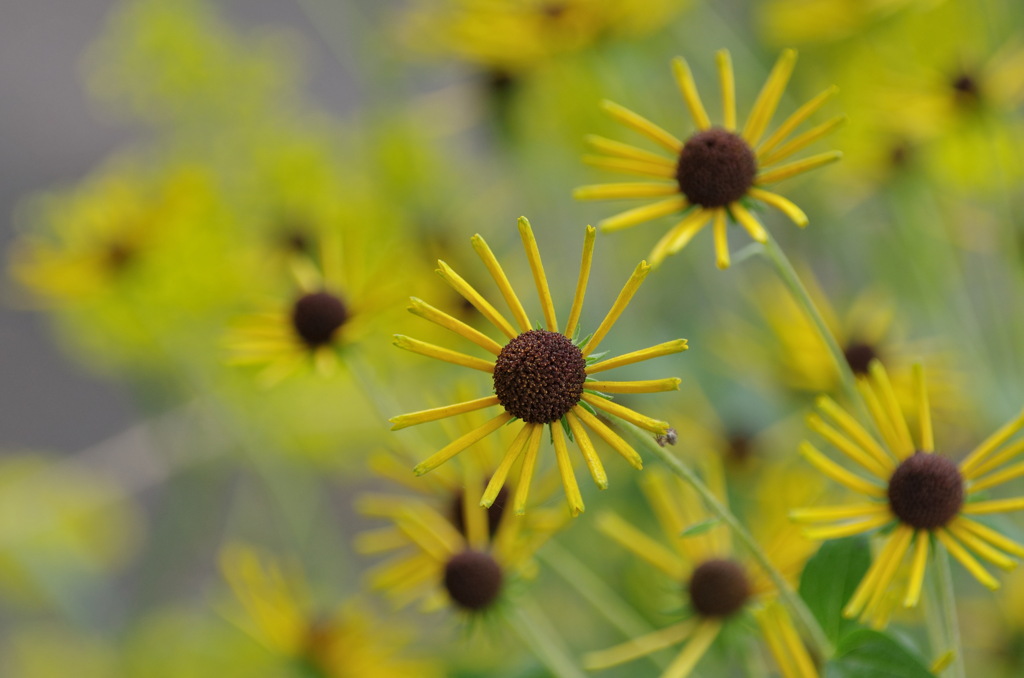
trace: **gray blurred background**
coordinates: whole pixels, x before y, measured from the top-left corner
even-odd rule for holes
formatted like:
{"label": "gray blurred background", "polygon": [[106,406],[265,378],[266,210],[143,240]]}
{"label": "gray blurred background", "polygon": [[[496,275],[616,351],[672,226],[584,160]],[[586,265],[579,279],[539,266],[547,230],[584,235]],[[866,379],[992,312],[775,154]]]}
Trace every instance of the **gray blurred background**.
{"label": "gray blurred background", "polygon": [[[106,120],[95,110],[82,83],[81,59],[84,51],[100,32],[116,0],[3,0],[0,9],[0,213],[4,222],[0,231],[0,247],[6,256],[13,234],[12,215],[22,197],[45,187],[75,183],[120,144],[132,138],[133,131]],[[0,301],[0,451],[30,448],[71,452],[97,443],[129,426],[136,416],[130,396],[120,384],[89,373],[69,359],[54,342],[45,317],[25,307],[4,276]],[[307,50],[311,98],[324,108],[342,114],[351,108],[356,94],[350,71],[338,62],[301,7],[316,7],[318,0],[222,0],[219,4],[235,26],[284,25],[302,34]]]}

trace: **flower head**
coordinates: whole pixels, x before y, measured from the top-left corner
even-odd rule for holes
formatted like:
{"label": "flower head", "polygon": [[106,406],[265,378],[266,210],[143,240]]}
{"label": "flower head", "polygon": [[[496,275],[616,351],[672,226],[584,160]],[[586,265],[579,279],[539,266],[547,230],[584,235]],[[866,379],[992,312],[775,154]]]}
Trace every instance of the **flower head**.
{"label": "flower head", "polygon": [[393,430],[499,405],[504,411],[470,433],[461,436],[416,467],[416,474],[425,474],[508,423],[522,421],[519,431],[487,485],[480,503],[488,507],[495,499],[517,459],[523,459],[513,504],[517,514],[524,512],[544,428],[548,427],[570,511],[576,515],[585,510],[567,449],[566,438],[577,443],[596,484],[604,489],[608,479],[591,441],[587,427],[614,448],[635,468],[642,468],[641,456],[596,414],[598,410],[623,419],[656,434],[666,434],[669,424],[649,418],[611,400],[606,394],[638,394],[678,389],[678,378],[625,382],[591,380],[595,373],[687,349],[686,340],[680,339],[601,361],[595,350],[616,322],[650,270],[645,261],[636,268],[603,321],[593,333],[577,341],[578,324],[591,265],[595,231],[587,227],[580,274],[569,318],[561,332],[536,242],[527,219],[519,219],[519,229],[543,308],[545,327],[534,327],[504,272],[483,238],[474,235],[472,244],[493,277],[518,326],[518,331],[503,315],[443,261],[439,261],[439,274],[506,336],[504,345],[414,297],[409,311],[463,336],[493,356],[486,360],[396,334],[396,344],[401,348],[493,375],[494,395],[392,418]]}
{"label": "flower head", "polygon": [[657,243],[650,256],[653,266],[682,249],[710,220],[713,224],[717,264],[721,269],[730,265],[726,228],[729,219],[740,224],[755,241],[764,242],[768,235],[749,209],[755,200],[780,210],[799,226],[808,224],[804,212],[789,200],[763,187],[837,160],[841,154],[833,151],[778,165],[843,122],[843,116],[836,117],[794,137],[789,136],[835,92],[834,87],[824,91],[795,112],[770,135],[764,136],[795,64],[796,52],[784,50],[758,97],[741,132],[737,127],[734,78],[729,52],[724,49],[716,54],[724,114],[723,126],[713,126],[703,106],[687,62],[680,57],[673,62],[674,73],[697,129],[685,142],[641,116],[613,102],[605,101],[602,108],[614,119],[648,138],[672,154],[670,158],[634,146],[593,135],[587,141],[604,156],[589,156],[584,160],[596,167],[658,179],[652,182],[603,184],[578,188],[574,194],[577,199],[620,199],[665,198],[659,201],[618,214],[599,223],[602,230],[619,230],[667,215],[683,215],[681,220]]}
{"label": "flower head", "polygon": [[1007,445],[1006,441],[1024,426],[1024,412],[983,441],[959,464],[935,452],[930,413],[922,369],[915,368],[916,412],[919,435],[915,442],[884,367],[876,360],[859,385],[881,439],[876,438],[827,396],[817,402],[821,415],[810,415],[809,425],[871,478],[837,465],[808,442],[801,444],[801,454],[825,475],[868,498],[866,502],[850,505],[800,509],[792,513],[793,520],[814,525],[804,532],[813,539],[829,539],[883,530],[885,544],[843,612],[846,617],[862,616],[883,627],[887,622],[885,597],[907,553],[911,553],[910,573],[903,601],[905,607],[915,607],[920,599],[928,556],[936,541],[948,550],[976,579],[991,590],[1000,584],[974,556],[1004,569],[1012,568],[1017,562],[1008,556],[1024,557],[1024,547],[974,519],[978,516],[1024,509],[1024,498],[984,500],[980,493],[1024,474],[1024,464],[999,468],[1024,451],[1024,440]]}
{"label": "flower head", "polygon": [[[614,513],[600,515],[598,526],[603,533],[661,571],[680,587],[686,619],[669,627],[610,649],[590,654],[585,661],[589,669],[606,668],[682,642],[686,644],[662,675],[666,678],[683,678],[690,674],[724,627],[732,620],[751,615],[756,619],[785,678],[812,677],[817,675],[810,657],[784,609],[775,599],[775,589],[767,574],[735,553],[727,527],[714,525],[695,492],[677,478],[658,472],[649,472],[643,479],[643,490],[664,533],[663,540],[654,539]],[[777,532],[770,550],[787,576],[794,576],[809,553],[799,542]],[[707,467],[708,482],[720,497],[725,495],[720,466],[709,456]]]}

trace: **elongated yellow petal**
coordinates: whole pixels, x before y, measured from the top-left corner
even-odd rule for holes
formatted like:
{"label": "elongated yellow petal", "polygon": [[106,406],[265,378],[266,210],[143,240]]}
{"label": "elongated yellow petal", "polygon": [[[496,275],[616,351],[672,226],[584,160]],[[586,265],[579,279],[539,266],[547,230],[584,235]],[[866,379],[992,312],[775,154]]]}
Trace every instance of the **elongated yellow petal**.
{"label": "elongated yellow petal", "polygon": [[590,472],[595,485],[600,489],[608,489],[608,480],[605,470],[584,427],[571,412],[566,414],[566,420]]}
{"label": "elongated yellow petal", "polygon": [[826,476],[853,490],[872,497],[882,498],[886,496],[886,489],[857,476],[830,460],[808,442],[804,441],[799,445],[799,453]]}
{"label": "elongated yellow petal", "polygon": [[669,428],[669,423],[642,415],[629,408],[602,397],[585,392],[582,397],[583,401],[598,409],[602,410],[642,428],[663,436]]}
{"label": "elongated yellow petal", "polygon": [[776,624],[782,636],[787,656],[793,663],[795,670],[792,675],[796,678],[818,678],[817,672],[810,656],[783,607],[780,605],[776,607]]}
{"label": "elongated yellow petal", "polygon": [[618,172],[661,179],[673,179],[676,175],[676,167],[669,162],[657,163],[623,158],[585,155],[582,159],[585,164],[597,168]]}
{"label": "elongated yellow petal", "polygon": [[752,198],[759,200],[777,209],[782,212],[795,224],[801,228],[805,227],[809,221],[807,215],[794,203],[780,195],[755,187],[748,189],[748,195]]}
{"label": "elongated yellow petal", "polygon": [[686,570],[686,566],[678,556],[660,542],[652,538],[617,515],[612,513],[602,513],[599,517],[597,523],[598,530],[628,550],[674,579],[681,579]]}
{"label": "elongated yellow petal", "polygon": [[864,469],[884,482],[888,480],[891,475],[891,469],[884,466],[854,443],[828,424],[817,414],[810,414],[807,418],[808,427],[819,434],[845,455]]}
{"label": "elongated yellow petal", "polygon": [[817,140],[825,136],[846,122],[846,115],[839,115],[799,135],[783,145],[773,152],[760,155],[758,161],[760,166],[769,166],[786,159]]}
{"label": "elongated yellow petal", "polygon": [[718,635],[723,622],[714,618],[707,618],[702,620],[683,650],[664,672],[661,678],[687,678]]}
{"label": "elongated yellow petal", "polygon": [[839,160],[843,154],[838,151],[829,151],[796,161],[759,173],[755,180],[755,185],[763,186],[778,182],[812,170]]}
{"label": "elongated yellow petal", "polygon": [[512,466],[526,447],[529,439],[542,425],[534,424],[526,424],[521,429],[514,440],[509,446],[502,460],[488,482],[480,501],[481,507],[490,508],[504,485],[508,474]]}
{"label": "elongated yellow petal", "polygon": [[538,247],[529,222],[525,217],[520,217],[518,221],[519,232],[527,255],[544,314],[548,330],[554,332],[559,331],[553,303]]}
{"label": "elongated yellow petal", "polygon": [[889,516],[889,510],[887,504],[876,502],[870,503],[861,503],[842,506],[835,506],[795,509],[789,512],[790,518],[796,522],[829,522],[854,518],[861,518],[883,516]]}
{"label": "elongated yellow petal", "polygon": [[513,503],[513,507],[515,515],[521,515],[525,514],[527,501],[541,441],[541,434],[544,425],[537,425],[532,433],[526,446],[524,460],[520,472],[519,480],[516,488]]}
{"label": "elongated yellow petal", "polygon": [[992,529],[984,525],[963,516],[959,516],[956,521],[960,525],[967,531],[988,542],[997,548],[1020,558],[1024,558],[1024,546],[1004,536]]}
{"label": "elongated yellow petal", "polygon": [[577,187],[573,192],[573,197],[578,200],[597,200],[663,197],[679,194],[680,190],[678,184],[661,182],[629,182],[625,183],[602,184]]}
{"label": "elongated yellow petal", "polygon": [[518,324],[522,333],[532,328],[525,310],[519,300],[500,264],[482,236],[475,234],[471,239],[471,243],[492,276]]}
{"label": "elongated yellow petal", "polygon": [[883,526],[892,521],[892,516],[886,515],[880,515],[859,521],[824,527],[807,528],[802,532],[807,538],[817,541],[836,539],[865,533]]}
{"label": "elongated yellow petal", "polygon": [[879,592],[884,592],[889,582],[889,573],[895,571],[906,549],[907,544],[913,533],[911,529],[901,525],[892,534],[888,536],[887,541],[843,610],[843,616],[849,618],[857,616],[869,606],[869,600],[874,599]]}
{"label": "elongated yellow petal", "polygon": [[682,142],[671,134],[640,115],[620,105],[605,99],[601,104],[602,109],[614,119],[642,134],[674,154],[678,154],[682,148]]}
{"label": "elongated yellow petal", "polygon": [[909,547],[915,531],[908,526],[901,524],[895,529],[890,538],[895,543],[893,555],[886,561],[884,569],[876,582],[876,586],[868,603],[865,611],[876,610],[883,599],[887,590],[893,582],[903,558]]}
{"label": "elongated yellow petal", "polygon": [[893,425],[882,404],[876,392],[867,378],[858,378],[857,383],[857,389],[861,393],[870,415],[890,452],[898,459],[903,459],[905,451],[902,447]]}
{"label": "elongated yellow petal", "polygon": [[972,556],[962,547],[946,529],[938,529],[934,533],[953,557],[957,559],[980,583],[991,590],[999,589],[999,582]]}
{"label": "elongated yellow petal", "polygon": [[656,268],[667,256],[677,253],[704,227],[713,214],[719,211],[723,211],[722,208],[707,209],[700,207],[696,207],[663,236],[652,251],[650,257],[652,268]]}
{"label": "elongated yellow petal", "polygon": [[635,394],[661,392],[678,390],[682,379],[674,377],[654,380],[630,381],[589,381],[584,385],[590,389],[611,394]]}
{"label": "elongated yellow petal", "polygon": [[1011,570],[1017,565],[1017,561],[1004,554],[968,530],[959,522],[955,520],[945,527],[950,534],[960,541],[965,547],[990,563],[1004,570]]}
{"label": "elongated yellow petal", "polygon": [[401,548],[409,543],[403,532],[392,526],[383,528],[366,530],[357,534],[352,543],[357,553],[364,555],[373,555],[383,553]]}
{"label": "elongated yellow petal", "polygon": [[1024,510],[1024,497],[996,500],[978,501],[965,503],[961,511],[966,514],[975,515],[980,515]]}
{"label": "elongated yellow petal", "polygon": [[[716,266],[722,270],[727,269],[730,265],[730,258],[727,237],[727,224],[726,213],[723,209],[714,210],[713,233],[716,256]],[[736,207],[743,208],[737,204]]]}
{"label": "elongated yellow petal", "polygon": [[605,154],[647,163],[664,164],[674,167],[678,159],[669,159],[655,153],[618,141],[595,135],[588,135],[585,139],[593,148]]}
{"label": "elongated yellow petal", "polygon": [[652,653],[679,643],[691,635],[697,623],[696,619],[688,619],[671,626],[639,637],[617,646],[601,651],[588,653],[584,658],[583,662],[586,669],[591,670],[598,670],[615,666]]}
{"label": "elongated yellow petal", "polygon": [[903,603],[904,607],[916,607],[920,599],[928,559],[930,538],[928,530],[918,530],[915,535],[915,544],[907,590]]}
{"label": "elongated yellow petal", "polygon": [[797,668],[789,653],[781,629],[777,627],[777,623],[774,613],[774,608],[778,606],[773,604],[769,607],[755,612],[755,619],[759,622],[763,636],[783,678],[801,678]]}
{"label": "elongated yellow petal", "polygon": [[688,346],[686,339],[677,339],[595,363],[587,367],[586,371],[589,375],[646,360],[687,350]]}
{"label": "elongated yellow petal", "polygon": [[443,261],[438,260],[439,267],[438,272],[445,281],[509,338],[515,338],[518,334],[512,326],[490,303]]}
{"label": "elongated yellow petal", "polygon": [[598,225],[602,231],[612,231],[624,229],[638,224],[682,211],[688,206],[687,200],[682,195],[662,201],[631,209],[601,221]]}
{"label": "elongated yellow petal", "polygon": [[1021,455],[1024,451],[1024,438],[1004,448],[998,452],[987,457],[983,462],[973,465],[966,473],[961,466],[961,471],[964,477],[969,480],[976,478],[997,468],[1003,464]]}
{"label": "elongated yellow petal", "polygon": [[729,51],[722,48],[716,54],[716,63],[718,71],[721,91],[722,95],[723,125],[725,129],[731,132],[736,131],[736,119],[735,79]]}
{"label": "elongated yellow petal", "polygon": [[630,301],[650,271],[650,266],[643,260],[637,266],[621,290],[611,308],[582,350],[583,356],[588,356],[595,350],[628,305]]}
{"label": "elongated yellow petal", "polygon": [[909,456],[916,450],[910,431],[887,373],[881,361],[875,359],[869,366],[869,374],[896,434],[901,446],[901,450],[894,450],[902,458]]}
{"label": "elongated yellow petal", "polygon": [[497,396],[489,396],[464,402],[401,415],[388,419],[392,424],[391,430],[398,430],[410,426],[441,419],[493,406],[499,404]]}
{"label": "elongated yellow petal", "polygon": [[430,457],[416,466],[414,470],[416,475],[422,475],[439,466],[476,442],[498,429],[512,418],[511,414],[504,412],[452,442]]}
{"label": "elongated yellow petal", "polygon": [[757,145],[763,133],[770,121],[781,98],[796,61],[796,50],[788,49],[783,51],[773,68],[751,110],[750,116],[742,132],[742,137],[753,147]]}
{"label": "elongated yellow petal", "polygon": [[458,334],[493,354],[498,356],[502,347],[495,341],[468,325],[413,296],[408,311],[416,315]]}
{"label": "elongated yellow petal", "polygon": [[888,452],[852,417],[847,413],[833,400],[827,396],[819,396],[816,401],[816,406],[838,426],[845,433],[858,444],[860,448],[868,453],[885,468],[890,472],[895,469],[894,457]]}
{"label": "elongated yellow petal", "polygon": [[1002,469],[996,472],[972,482],[968,488],[971,493],[978,492],[1003,484],[1013,479],[1024,476],[1024,461]]}
{"label": "elongated yellow petal", "polygon": [[1000,428],[970,453],[960,465],[961,471],[966,477],[979,464],[1015,433],[1024,425],[1024,410],[1019,415]]}
{"label": "elongated yellow petal", "polygon": [[592,226],[588,225],[586,229],[579,274],[568,321],[564,332],[565,336],[572,338],[576,331],[581,314],[592,263],[596,231]]}
{"label": "elongated yellow petal", "polygon": [[695,125],[701,130],[708,130],[711,126],[711,122],[705,110],[696,87],[692,73],[687,62],[681,56],[672,60],[673,73]]}
{"label": "elongated yellow petal", "polygon": [[550,426],[557,464],[571,515],[577,516],[585,510],[584,505],[568,453],[564,434],[560,423],[556,422]]}
{"label": "elongated yellow petal", "polygon": [[767,234],[764,228],[753,214],[739,203],[735,202],[730,204],[729,209],[740,225],[746,230],[753,240],[762,243],[767,242]]}
{"label": "elongated yellow petal", "polygon": [[758,148],[758,154],[766,154],[783,141],[803,122],[819,109],[824,103],[838,92],[838,87],[832,86],[822,92],[802,106],[785,120]]}
{"label": "elongated yellow petal", "polygon": [[394,344],[399,347],[422,355],[489,373],[493,373],[494,362],[474,357],[402,335],[394,335]]}
{"label": "elongated yellow petal", "polygon": [[571,410],[578,418],[614,449],[636,469],[642,469],[642,460],[638,453],[625,441],[596,417],[578,404]]}

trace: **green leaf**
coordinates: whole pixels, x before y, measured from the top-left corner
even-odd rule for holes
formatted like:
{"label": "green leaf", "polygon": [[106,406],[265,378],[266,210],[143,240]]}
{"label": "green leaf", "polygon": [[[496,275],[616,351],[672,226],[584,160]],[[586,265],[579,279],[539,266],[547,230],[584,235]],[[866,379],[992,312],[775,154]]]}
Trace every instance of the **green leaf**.
{"label": "green leaf", "polygon": [[799,592],[831,642],[836,643],[839,638],[857,626],[855,622],[842,618],[842,610],[867,571],[871,561],[870,549],[867,539],[863,537],[851,537],[844,539],[825,542],[805,566],[800,581]]}
{"label": "green leaf", "polygon": [[825,666],[824,678],[934,678],[934,675],[917,656],[891,636],[871,629],[860,628],[843,637],[837,645],[835,657]]}
{"label": "green leaf", "polygon": [[690,537],[699,535],[707,532],[719,524],[720,520],[716,518],[712,518],[692,525],[683,530],[680,534],[681,537]]}

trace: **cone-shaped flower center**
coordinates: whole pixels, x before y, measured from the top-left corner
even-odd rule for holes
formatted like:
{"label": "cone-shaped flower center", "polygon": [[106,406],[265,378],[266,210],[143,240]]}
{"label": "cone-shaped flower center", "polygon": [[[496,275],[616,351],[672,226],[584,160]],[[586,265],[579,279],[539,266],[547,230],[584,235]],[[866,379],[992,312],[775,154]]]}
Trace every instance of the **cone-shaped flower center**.
{"label": "cone-shaped flower center", "polygon": [[758,170],[755,154],[747,143],[739,136],[720,128],[712,128],[694,134],[685,142],[677,164],[676,177],[681,191],[690,203],[710,208],[724,206],[742,198],[753,185]]}
{"label": "cone-shaped flower center", "polygon": [[935,529],[946,525],[959,513],[964,501],[964,480],[958,467],[947,458],[934,454],[919,451],[903,461],[890,478],[888,490],[889,503],[893,512],[902,523],[918,529]]}
{"label": "cone-shaped flower center", "polygon": [[342,300],[335,296],[326,292],[317,292],[304,295],[295,302],[292,312],[292,323],[297,334],[310,348],[316,348],[330,343],[335,333],[348,319],[348,311]]}
{"label": "cone-shaped flower center", "polygon": [[[491,506],[485,509],[487,513],[488,533],[493,538],[499,527],[504,514],[505,506],[508,499],[509,491],[507,486],[502,486]],[[465,490],[459,489],[452,498],[450,508],[450,514],[453,526],[464,536],[468,536],[466,530],[464,507]],[[479,510],[474,500],[471,510]]]}
{"label": "cone-shaped flower center", "polygon": [[722,618],[730,616],[741,610],[750,597],[751,586],[744,568],[733,561],[722,559],[712,559],[702,563],[693,571],[689,583],[689,594],[694,610],[702,616]]}
{"label": "cone-shaped flower center", "polygon": [[451,557],[446,564],[444,574],[444,585],[454,603],[465,610],[478,611],[485,609],[493,603],[501,591],[503,580],[503,573],[499,564],[488,554],[476,551],[467,550]]}
{"label": "cone-shaped flower center", "polygon": [[864,342],[855,341],[847,345],[844,350],[844,354],[847,362],[853,373],[860,376],[868,374],[868,370],[870,363],[878,357],[878,354],[873,346]]}
{"label": "cone-shaped flower center", "polygon": [[577,404],[581,398],[586,377],[586,362],[580,349],[562,334],[545,330],[530,330],[521,334],[506,344],[497,357],[493,375],[494,389],[499,401],[508,413],[528,423],[551,423],[557,421]]}

